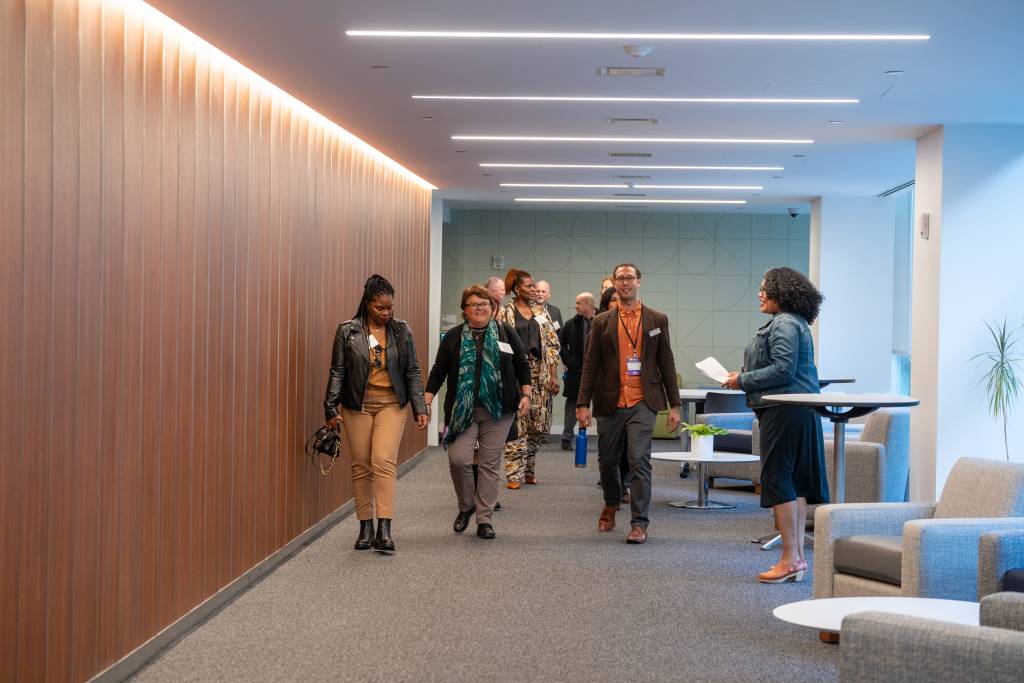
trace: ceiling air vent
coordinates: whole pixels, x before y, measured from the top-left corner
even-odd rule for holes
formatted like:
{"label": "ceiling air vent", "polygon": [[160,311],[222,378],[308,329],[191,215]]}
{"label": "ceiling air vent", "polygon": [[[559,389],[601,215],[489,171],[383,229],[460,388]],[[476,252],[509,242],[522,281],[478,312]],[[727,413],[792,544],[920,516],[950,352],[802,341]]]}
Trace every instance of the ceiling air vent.
{"label": "ceiling air vent", "polygon": [[606,118],[604,122],[614,125],[658,125],[658,118],[614,117],[612,118]]}
{"label": "ceiling air vent", "polygon": [[597,72],[599,76],[626,76],[649,77],[664,77],[667,71],[667,67],[598,67]]}
{"label": "ceiling air vent", "polygon": [[647,152],[609,152],[608,156],[612,158],[651,158],[654,154]]}

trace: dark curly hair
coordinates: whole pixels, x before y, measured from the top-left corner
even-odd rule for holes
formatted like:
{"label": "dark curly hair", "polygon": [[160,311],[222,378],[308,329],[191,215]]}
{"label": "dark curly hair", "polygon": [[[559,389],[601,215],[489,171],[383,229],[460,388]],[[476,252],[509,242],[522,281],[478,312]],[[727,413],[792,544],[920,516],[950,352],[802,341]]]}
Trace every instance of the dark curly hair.
{"label": "dark curly hair", "polygon": [[765,272],[763,290],[766,298],[775,301],[782,312],[794,313],[802,316],[808,324],[812,324],[818,317],[824,297],[810,281],[801,273],[789,267],[777,267]]}
{"label": "dark curly hair", "polygon": [[394,296],[395,290],[392,284],[382,276],[377,274],[373,274],[365,281],[362,297],[360,301],[359,306],[354,318],[360,320],[365,324],[367,320],[367,310],[370,302],[379,296],[386,295]]}
{"label": "dark curly hair", "polygon": [[598,313],[602,313],[610,310],[611,298],[616,295],[616,291],[614,287],[609,287],[604,290],[601,296]]}

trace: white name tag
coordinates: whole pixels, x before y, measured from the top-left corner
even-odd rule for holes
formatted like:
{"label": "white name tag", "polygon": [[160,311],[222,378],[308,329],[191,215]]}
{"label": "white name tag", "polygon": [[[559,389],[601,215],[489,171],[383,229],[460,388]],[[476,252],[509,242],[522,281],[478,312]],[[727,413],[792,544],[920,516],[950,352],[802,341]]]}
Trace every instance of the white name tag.
{"label": "white name tag", "polygon": [[543,314],[539,314],[541,315],[536,315],[534,318],[538,324],[542,325],[548,322],[548,318]]}
{"label": "white name tag", "polygon": [[639,376],[641,373],[641,361],[637,357],[633,356],[628,358],[626,363],[627,369],[627,376]]}
{"label": "white name tag", "polygon": [[505,342],[498,341],[498,348],[502,353],[513,354],[513,350],[510,344]]}
{"label": "white name tag", "polygon": [[368,338],[368,345],[371,349],[380,345],[378,341],[374,335],[370,334]]}
{"label": "white name tag", "polygon": [[661,332],[660,328],[656,328],[648,332],[650,337],[653,337],[658,335],[662,333]]}
{"label": "white name tag", "polygon": [[552,322],[552,323],[555,330],[559,330],[561,326],[559,322],[556,320]]}

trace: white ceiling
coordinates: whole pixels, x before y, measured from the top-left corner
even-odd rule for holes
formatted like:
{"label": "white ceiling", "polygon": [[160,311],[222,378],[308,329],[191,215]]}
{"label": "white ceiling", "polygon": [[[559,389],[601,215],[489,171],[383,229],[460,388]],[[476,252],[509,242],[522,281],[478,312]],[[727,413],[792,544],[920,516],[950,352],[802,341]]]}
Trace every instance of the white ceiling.
{"label": "white ceiling", "polygon": [[[500,190],[498,182],[610,183],[614,173],[651,175],[650,184],[763,184],[761,193],[647,190],[652,198],[714,197],[748,199],[747,211],[780,210],[826,194],[872,195],[914,177],[914,138],[943,123],[1024,123],[1024,0],[861,0],[845,3],[799,0],[672,1],[520,0],[513,2],[394,0],[150,0],[154,6],[434,184],[465,206],[511,205],[514,196],[608,196],[609,190]],[[346,38],[345,29],[540,31],[930,34],[930,41],[886,43],[656,42],[648,58],[628,57],[621,41]],[[856,105],[725,105],[413,101],[412,94],[860,98]],[[608,136],[813,138],[814,145],[457,142],[453,134]],[[732,172],[482,169],[479,162],[782,165],[784,172]],[[598,66],[667,66],[665,78],[601,78]],[[607,157],[613,151],[653,152],[652,159],[620,162]],[[654,117],[658,125],[609,125],[610,117]],[[905,71],[901,77],[884,76],[891,68]]]}

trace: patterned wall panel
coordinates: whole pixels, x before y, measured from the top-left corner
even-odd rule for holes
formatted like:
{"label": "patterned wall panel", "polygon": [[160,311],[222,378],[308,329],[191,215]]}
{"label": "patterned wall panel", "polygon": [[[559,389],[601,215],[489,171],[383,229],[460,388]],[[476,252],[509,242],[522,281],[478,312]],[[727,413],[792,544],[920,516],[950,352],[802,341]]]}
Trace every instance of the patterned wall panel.
{"label": "patterned wall panel", "polygon": [[457,314],[461,289],[505,272],[491,269],[492,255],[504,255],[505,268],[518,267],[552,283],[552,300],[567,316],[572,315],[575,295],[583,290],[598,293],[601,278],[618,262],[635,261],[644,273],[641,294],[643,302],[668,314],[677,364],[688,387],[703,382],[692,363],[712,354],[730,368],[739,368],[746,343],[766,318],[758,310],[756,292],[765,269],[785,264],[807,273],[809,253],[809,220],[808,216],[715,214],[572,211],[453,210],[443,236],[442,285],[442,314]]}

